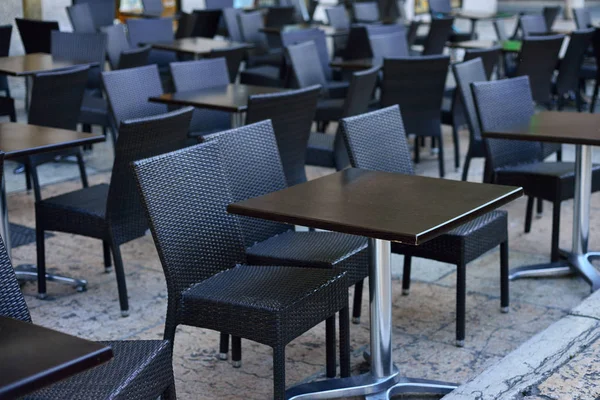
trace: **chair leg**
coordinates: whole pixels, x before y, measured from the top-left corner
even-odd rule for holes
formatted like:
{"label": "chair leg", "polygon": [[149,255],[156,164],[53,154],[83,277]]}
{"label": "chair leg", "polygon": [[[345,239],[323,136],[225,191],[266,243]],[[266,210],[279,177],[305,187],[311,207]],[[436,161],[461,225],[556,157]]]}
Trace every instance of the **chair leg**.
{"label": "chair leg", "polygon": [[119,297],[122,318],[129,316],[128,296],[127,293],[126,280],[123,263],[120,251],[119,245],[111,238],[111,249],[112,249],[115,267],[115,273],[117,281]]}
{"label": "chair leg", "polygon": [[335,315],[334,315],[326,320],[326,374],[327,378],[334,378],[336,375],[336,321]]}
{"label": "chair leg", "polygon": [[456,312],[456,347],[464,347],[465,331],[465,322],[466,304],[465,306],[466,298],[466,265],[463,263],[457,265],[457,277]]}
{"label": "chair leg", "polygon": [[353,304],[353,309],[352,324],[360,324],[361,311],[362,301],[362,296],[364,284],[364,279],[355,284],[355,288]]}
{"label": "chair leg", "polygon": [[454,124],[452,127],[452,131],[454,146],[454,159],[455,169],[458,170],[460,166],[460,159],[459,161],[460,156],[459,147],[459,142],[458,129]]}
{"label": "chair leg", "polygon": [[539,216],[540,218],[543,213],[543,199],[539,198],[537,198],[537,207],[536,209],[538,218]]}
{"label": "chair leg", "polygon": [[[468,173],[470,167],[471,157],[471,153],[469,152],[467,152],[465,160],[465,163],[463,167],[462,177],[462,181],[467,181]],[[485,171],[484,174],[485,176]]]}
{"label": "chair leg", "polygon": [[559,149],[556,153],[556,157],[558,162],[561,162],[562,160],[562,149]]}
{"label": "chair leg", "polygon": [[509,313],[509,254],[508,239],[500,244],[500,281],[501,291],[501,311],[504,313]]}
{"label": "chair leg", "polygon": [[38,282],[38,298],[43,299],[47,297],[46,284],[46,274],[45,251],[45,231],[40,227],[41,225],[38,220],[36,223],[36,241],[37,263],[37,268],[38,274],[37,278]]}
{"label": "chair leg", "polygon": [[26,162],[26,164],[24,166],[24,170],[26,182],[26,188],[28,192],[31,191],[32,187],[31,177],[30,173],[30,169]]}
{"label": "chair leg", "polygon": [[596,82],[595,85],[592,97],[590,108],[590,113],[594,113],[595,111],[596,102],[599,92],[598,94],[600,87],[600,82]]}
{"label": "chair leg", "polygon": [[340,362],[340,375],[342,378],[349,377],[351,372],[350,369],[350,340],[349,333],[350,329],[349,322],[349,309],[350,308],[346,307],[339,311],[339,340]]}
{"label": "chair leg", "polygon": [[411,268],[411,256],[409,255],[405,255],[404,258],[403,276],[402,279],[402,295],[408,295],[410,290]]}
{"label": "chair leg", "polygon": [[[415,164],[418,164],[420,161],[420,146],[418,145],[419,139],[419,137],[416,137],[415,139],[414,152],[415,152],[414,156],[414,160]],[[424,141],[424,138],[423,139]]]}
{"label": "chair leg", "polygon": [[559,244],[560,224],[560,220],[561,202],[558,200],[553,203],[553,213],[551,249],[551,261],[554,262],[558,261],[560,258]]}
{"label": "chair leg", "polygon": [[442,179],[445,175],[444,159],[443,142],[441,135],[437,138],[438,144],[438,149],[439,149],[438,154],[439,168],[440,176]]}
{"label": "chair leg", "polygon": [[232,336],[231,338],[232,346],[232,366],[235,368],[240,368],[241,366],[242,349],[241,346],[241,338],[236,336]]}
{"label": "chair leg", "polygon": [[222,360],[227,360],[228,356],[229,348],[229,335],[225,333],[220,333],[220,340],[219,359]]}
{"label": "chair leg", "polygon": [[33,184],[34,198],[36,202],[42,201],[41,200],[41,189],[39,181],[39,177],[37,171],[37,166],[32,165],[30,161],[28,160],[27,159],[25,166],[26,164],[26,170],[28,169],[30,171],[32,184]]}
{"label": "chair leg", "polygon": [[103,241],[103,252],[104,258],[105,272],[108,273],[112,272],[112,267],[111,250],[110,243],[107,241]]}
{"label": "chair leg", "polygon": [[273,348],[273,362],[274,384],[274,391],[273,398],[276,400],[285,400],[285,346],[281,345]]}
{"label": "chair leg", "polygon": [[529,195],[527,202],[525,220],[525,226],[524,231],[525,233],[529,233],[531,229],[532,217],[534,201],[534,197],[530,196]]}
{"label": "chair leg", "polygon": [[81,178],[83,188],[87,188],[88,186],[88,182],[87,175],[83,158],[83,155],[80,148],[76,156]]}

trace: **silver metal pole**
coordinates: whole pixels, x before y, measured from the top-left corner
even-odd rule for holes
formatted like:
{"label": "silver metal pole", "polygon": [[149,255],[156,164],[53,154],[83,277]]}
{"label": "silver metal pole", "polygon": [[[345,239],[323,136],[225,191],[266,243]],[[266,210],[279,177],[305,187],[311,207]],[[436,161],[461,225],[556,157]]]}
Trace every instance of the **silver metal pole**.
{"label": "silver metal pole", "polygon": [[592,147],[587,145],[576,145],[576,151],[575,176],[576,174],[574,199],[572,252],[576,255],[581,255],[587,253],[588,246],[589,230],[590,198],[592,178]]}
{"label": "silver metal pole", "polygon": [[371,350],[371,372],[374,378],[380,378],[387,377],[393,374],[392,349],[392,311],[391,306],[392,302],[391,269],[391,246],[389,241],[376,239],[369,239],[370,257],[370,275],[369,279],[370,287],[370,308]]}

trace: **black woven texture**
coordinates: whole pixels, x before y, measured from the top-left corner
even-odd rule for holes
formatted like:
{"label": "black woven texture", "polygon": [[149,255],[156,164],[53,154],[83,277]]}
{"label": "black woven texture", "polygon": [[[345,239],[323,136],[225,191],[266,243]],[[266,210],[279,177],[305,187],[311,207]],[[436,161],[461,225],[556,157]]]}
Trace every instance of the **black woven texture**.
{"label": "black woven texture", "polygon": [[[22,225],[13,223],[9,223],[9,228],[11,243],[11,248],[14,248],[32,243],[36,241],[35,229]],[[55,235],[50,233],[46,233],[45,238],[49,238]]]}
{"label": "black woven texture", "polygon": [[[138,47],[141,43],[145,44],[157,42],[171,42],[174,40],[173,23],[171,18],[151,18],[147,19],[141,18],[139,19],[131,18],[126,21],[129,36],[129,40],[132,47]],[[161,68],[167,68],[169,63],[177,60],[176,53],[171,51],[152,49],[149,56],[149,64],[156,64]]]}
{"label": "black woven texture", "polygon": [[588,8],[576,8],[572,9],[577,29],[586,29],[592,27],[592,21],[591,14]]}
{"label": "black woven texture", "polygon": [[148,65],[148,66],[117,71],[103,72],[102,79],[109,103],[112,116],[116,125],[119,126],[121,122],[125,120],[145,117],[162,114],[167,112],[167,106],[164,104],[149,102],[147,98],[162,95],[163,91],[157,65]]}
{"label": "black woven texture", "polygon": [[[226,85],[230,82],[227,63],[225,58],[217,58],[219,59],[202,60],[183,62],[175,62],[170,64],[171,73],[176,91],[186,91],[203,89],[213,87]],[[231,128],[231,113],[215,110],[196,108],[191,122],[190,131],[197,135],[202,135]]]}
{"label": "black woven texture", "polygon": [[312,123],[316,110],[318,98],[322,87],[317,85],[302,89],[286,92],[249,96],[246,118],[246,124],[257,122],[270,119],[274,130],[278,148],[285,174],[287,185],[292,186],[307,181],[305,170],[306,151]]}
{"label": "black woven texture", "polygon": [[108,60],[110,64],[111,70],[116,70],[119,66],[119,62],[122,52],[131,48],[127,36],[125,29],[125,25],[120,24],[107,27],[103,27],[101,30],[107,37],[107,42],[106,49]]}
{"label": "black woven texture", "polygon": [[26,54],[41,53],[51,54],[51,32],[59,30],[58,22],[54,21],[44,21],[20,18],[15,18],[16,23],[19,33]]}
{"label": "black woven texture", "polygon": [[405,32],[397,32],[399,33],[384,34],[370,35],[369,37],[373,55],[373,58],[378,62],[382,62],[384,58],[403,57],[409,56],[409,50]]}
{"label": "black woven texture", "polygon": [[72,26],[74,32],[81,33],[96,33],[96,27],[93,19],[92,12],[90,6],[86,2],[81,4],[77,4],[66,7],[67,13]]}
{"label": "black woven texture", "polygon": [[454,22],[453,18],[447,17],[441,18],[433,18],[431,22],[429,31],[427,36],[425,39],[422,55],[439,55],[443,54],[446,43],[450,36],[452,31],[453,22]]}
{"label": "black woven texture", "polygon": [[[235,265],[244,259],[244,249],[238,218],[226,212],[226,206],[233,201],[220,160],[220,144],[207,143],[134,163],[134,167],[156,245],[166,276],[168,292],[168,306],[165,338],[174,338],[176,325],[182,324],[211,329],[268,345],[274,348],[274,399],[285,399],[285,345],[315,325],[347,307],[347,275],[335,270]],[[163,190],[167,184],[170,190]]]}
{"label": "black woven texture", "polygon": [[281,41],[283,46],[286,46],[313,41],[319,56],[319,60],[326,80],[328,81],[332,80],[332,71],[330,65],[329,53],[327,45],[326,36],[323,30],[317,28],[311,29],[293,30],[281,33]]}
{"label": "black woven texture", "polygon": [[286,47],[286,56],[289,61],[298,87],[305,88],[314,85],[321,85],[325,94],[327,86],[327,80],[323,69],[320,67],[321,61],[315,42],[309,41],[287,46]]}
{"label": "black woven texture", "polygon": [[101,28],[106,26],[110,26],[114,24],[115,14],[116,7],[115,0],[73,0],[72,3],[75,4],[79,4],[86,3],[90,6],[97,31]]}
{"label": "black woven texture", "polygon": [[380,13],[378,3],[370,1],[360,2],[354,3],[353,7],[354,15],[354,19],[358,22],[375,22],[380,20]]}
{"label": "black woven texture", "polygon": [[593,27],[588,29],[575,31],[571,32],[569,43],[565,54],[561,60],[558,70],[558,74],[555,85],[555,91],[558,96],[563,96],[569,92],[578,93],[580,88],[580,69],[586,53],[590,45],[594,31]]}
{"label": "black woven texture", "polygon": [[242,42],[243,38],[238,21],[238,15],[242,14],[243,10],[232,8],[224,8],[222,12],[223,19],[228,33],[229,39],[236,42]]}
{"label": "black woven texture", "polygon": [[268,49],[266,36],[260,29],[264,28],[263,15],[258,11],[256,12],[240,13],[237,15],[238,25],[243,41],[248,43],[252,43],[258,47],[258,51],[266,52]]}
{"label": "black woven texture", "polygon": [[151,46],[143,46],[143,47],[131,49],[127,49],[121,52],[119,60],[118,69],[136,68],[137,67],[144,66],[148,64],[149,55],[151,51]]}
{"label": "black woven texture", "polygon": [[499,61],[501,54],[501,46],[494,46],[487,49],[474,49],[466,50],[464,55],[463,61],[469,61],[478,58],[482,60],[487,80],[491,79],[493,73]]}

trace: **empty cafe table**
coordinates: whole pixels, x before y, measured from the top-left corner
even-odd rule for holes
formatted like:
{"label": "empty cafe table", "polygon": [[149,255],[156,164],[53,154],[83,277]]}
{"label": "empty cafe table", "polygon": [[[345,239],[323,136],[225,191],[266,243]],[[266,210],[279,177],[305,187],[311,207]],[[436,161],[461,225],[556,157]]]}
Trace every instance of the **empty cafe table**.
{"label": "empty cafe table", "polygon": [[102,344],[89,341],[36,325],[6,317],[0,315],[0,398],[5,399],[18,398],[71,376],[92,368],[112,359],[113,355],[112,349]]}
{"label": "empty cafe table", "polygon": [[230,41],[198,37],[192,37],[188,38],[184,38],[175,40],[171,42],[145,43],[158,50],[163,50],[186,54],[190,54],[197,58],[209,54],[215,49],[224,49],[243,45],[249,48],[253,48],[252,44],[234,42]]}
{"label": "empty cafe table", "polygon": [[[0,151],[5,153],[5,161],[25,156],[33,155],[88,144],[100,142],[106,138],[102,135],[83,133],[61,129],[16,123],[0,123]],[[0,233],[10,254],[11,245],[8,218],[8,209],[6,201],[5,179],[2,179],[2,184],[0,188],[0,213],[2,220],[0,224]],[[19,279],[37,279],[37,270],[35,266],[26,265],[15,267],[15,271]],[[72,284],[80,290],[85,290],[86,281],[55,275],[47,274],[47,279],[60,281]]]}
{"label": "empty cafe table", "polygon": [[346,170],[262,196],[229,205],[228,211],[235,214],[368,237],[371,257],[369,282],[370,292],[370,326],[371,372],[347,378],[320,381],[292,387],[287,392],[287,399],[321,399],[360,396],[379,399],[402,393],[427,392],[445,395],[457,386],[451,383],[403,377],[393,363],[392,336],[391,241],[414,245],[419,245],[523,195],[521,188],[447,180],[350,168]]}
{"label": "empty cafe table", "polygon": [[553,263],[528,266],[521,267],[511,271],[510,278],[534,277],[568,273],[572,271],[579,273],[591,286],[592,291],[600,289],[600,275],[590,262],[590,258],[600,258],[600,252],[588,252],[589,220],[592,179],[592,146],[600,146],[600,114],[544,111],[537,114],[532,117],[529,125],[520,130],[486,132],[482,133],[484,137],[488,138],[561,143],[574,144],[576,149],[575,171],[575,184],[572,249],[570,253],[561,252],[564,260]]}
{"label": "empty cafe table", "polygon": [[227,85],[197,90],[164,94],[157,97],[150,97],[150,101],[163,103],[171,105],[189,106],[224,111],[232,113],[232,126],[237,127],[243,125],[242,117],[242,113],[247,110],[248,101],[248,97],[253,95],[283,92],[287,89],[271,87],[240,84],[229,84]]}

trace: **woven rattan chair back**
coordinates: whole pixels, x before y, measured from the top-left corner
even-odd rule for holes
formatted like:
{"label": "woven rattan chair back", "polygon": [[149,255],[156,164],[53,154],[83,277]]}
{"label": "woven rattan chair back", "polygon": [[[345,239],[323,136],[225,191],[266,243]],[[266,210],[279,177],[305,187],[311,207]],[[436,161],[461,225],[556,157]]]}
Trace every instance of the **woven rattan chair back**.
{"label": "woven rattan chair back", "polygon": [[369,39],[374,59],[381,63],[384,58],[403,57],[409,57],[409,51],[406,37],[404,33],[397,32],[397,33],[371,35],[370,34]]}
{"label": "woven rattan chair back", "polygon": [[[530,119],[534,114],[535,110],[528,77],[518,77],[516,78],[487,82],[479,82],[471,84],[474,99],[482,132],[503,129],[516,129],[528,126]],[[540,142],[527,142],[515,140],[491,139],[485,140],[488,157],[493,171],[509,166],[540,161],[542,149]]]}
{"label": "woven rattan chair back", "polygon": [[243,10],[232,8],[226,8],[222,10],[222,14],[225,26],[227,30],[229,39],[236,42],[243,42],[244,40],[240,28],[238,21],[238,15],[243,14]]}
{"label": "woven rattan chair back", "polygon": [[69,19],[72,26],[74,32],[83,33],[96,33],[96,27],[93,18],[90,6],[86,3],[81,3],[83,4],[79,4],[66,7]]}
{"label": "woven rattan chair back", "polygon": [[257,11],[255,12],[239,13],[237,17],[239,29],[244,42],[254,44],[259,50],[266,51],[268,48],[266,36],[260,29],[264,28],[264,23],[262,14]]}
{"label": "woven rattan chair back", "polygon": [[562,6],[550,6],[548,7],[544,7],[542,11],[542,15],[546,24],[548,31],[551,31],[554,24],[559,15],[562,10]]}
{"label": "woven rattan chair back", "polygon": [[369,39],[369,34],[365,25],[353,25],[350,29],[347,40],[347,43],[352,43],[352,45],[346,45],[343,54],[343,58],[348,60],[355,59],[369,58],[373,57],[372,51]]}
{"label": "woven rattan chair back", "polygon": [[277,6],[273,7],[269,7],[266,17],[265,24],[266,27],[280,28],[286,25],[293,24],[296,22],[296,11],[295,7],[291,6]]}
{"label": "woven rattan chair back", "polygon": [[196,23],[196,17],[194,13],[189,13],[181,12],[178,21],[177,29],[175,35],[175,39],[179,39],[189,37],[191,37]]}
{"label": "woven rattan chair back", "polygon": [[533,36],[546,34],[549,30],[548,26],[546,25],[546,21],[543,15],[523,15],[519,18],[519,22],[523,37]]}
{"label": "woven rattan chair back", "polygon": [[232,0],[205,0],[205,8],[209,10],[221,10],[227,8],[233,8],[234,6],[234,1]]}
{"label": "woven rattan chair back", "polygon": [[[12,32],[12,25],[0,25],[0,57],[7,57],[9,54]],[[10,97],[10,89],[8,85],[8,81],[6,75],[0,75],[0,90],[6,91],[7,97]],[[4,114],[1,110],[0,114]],[[0,105],[0,110],[2,107]]]}
{"label": "woven rattan chair back", "polygon": [[142,201],[166,278],[168,292],[169,312],[174,313],[182,292],[194,285],[245,260],[245,250],[237,217],[226,212],[226,208],[233,200],[221,164],[219,147],[217,143],[207,143],[186,148],[134,163],[134,170]]}
{"label": "woven rattan chair back", "polygon": [[124,24],[119,24],[101,28],[101,30],[107,37],[107,42],[106,51],[109,63],[112,70],[116,70],[119,66],[119,62],[122,52],[132,48],[129,43]]}
{"label": "woven rattan chair back", "polygon": [[454,21],[452,17],[444,17],[440,18],[433,18],[431,22],[430,28],[424,44],[422,55],[439,55],[443,53],[447,41],[451,34]]}
{"label": "woven rattan chair back", "polygon": [[396,105],[371,112],[352,117],[345,118],[340,121],[340,127],[348,152],[351,165],[357,168],[414,175],[414,170],[399,107]]}
{"label": "woven rattan chair back", "polygon": [[592,20],[590,11],[586,8],[574,8],[573,13],[577,29],[586,29],[592,26]]}
{"label": "woven rattan chair back", "polygon": [[51,31],[59,31],[59,24],[55,21],[43,21],[19,18],[15,18],[16,24],[21,38],[25,53],[27,54],[38,53],[51,53]]}
{"label": "woven rattan chair back", "polygon": [[105,72],[101,75],[109,103],[112,115],[117,127],[124,120],[140,118],[167,113],[167,106],[159,103],[153,103],[148,101],[149,97],[162,95],[163,91],[159,74],[156,64],[142,67],[134,68],[116,71]]}
{"label": "woven rattan chair back", "polygon": [[186,147],[187,135],[193,109],[192,107],[187,107],[166,114],[130,120],[123,121],[119,128],[119,135],[115,147],[115,156],[111,176],[106,215],[109,221],[114,239],[118,243],[124,243],[144,235],[148,227],[131,168],[132,162],[177,150]]}
{"label": "woven rattan chair back", "polygon": [[116,0],[73,0],[73,4],[89,4],[96,28],[98,30],[103,27],[114,25],[116,5]]}
{"label": "woven rattan chair back", "polygon": [[369,1],[365,2],[355,2],[353,8],[354,14],[354,18],[356,22],[366,22],[364,23],[376,22],[381,19],[379,7],[377,2]]}
{"label": "woven rattan chair back", "polygon": [[141,0],[142,6],[145,13],[158,14],[162,13],[163,9],[163,5],[162,0]]}
{"label": "woven rattan chair back", "polygon": [[480,57],[474,59],[453,65],[453,70],[459,96],[463,105],[469,130],[470,140],[479,142],[482,140],[480,127],[477,115],[477,111],[473,100],[473,96],[471,90],[471,83],[476,82],[484,82],[488,80],[483,61]]}
{"label": "woven rattan chair back", "polygon": [[351,24],[350,18],[349,18],[345,8],[343,5],[338,5],[338,6],[326,8],[325,10],[329,25],[336,29],[343,30],[349,29]]}
{"label": "woven rattan chair back", "polygon": [[304,29],[286,32],[281,32],[281,41],[283,46],[288,46],[313,41],[319,56],[320,64],[325,75],[326,80],[332,79],[332,73],[330,65],[329,52],[325,33],[320,29],[314,28],[316,29]]}
{"label": "woven rattan chair back", "polygon": [[411,21],[407,31],[406,36],[407,43],[410,47],[411,46],[415,43],[417,36],[418,30],[421,24],[421,20],[414,20],[412,21]]}
{"label": "woven rattan chair back", "polygon": [[151,18],[147,19],[127,19],[127,26],[130,44],[133,47],[137,47],[141,44],[145,44],[155,42],[170,42],[174,40],[173,25],[172,19],[168,18]]}
{"label": "woven rattan chair back", "polygon": [[443,16],[448,15],[452,12],[452,8],[449,0],[429,0],[428,2],[429,8],[429,12],[434,16]]}
{"label": "woven rattan chair back", "polygon": [[519,57],[519,62],[516,71],[516,76],[528,76],[530,81],[531,89],[535,102],[542,105],[550,104],[551,100],[551,86],[554,73],[559,57],[560,50],[564,39],[564,35],[553,35],[551,36],[525,37],[522,42],[522,46]]}
{"label": "woven rattan chair back", "polygon": [[375,89],[380,68],[376,66],[370,69],[359,71],[353,73],[344,104],[343,111],[343,116],[348,117],[361,114],[367,112],[370,103]]}
{"label": "woven rattan chair back", "polygon": [[441,109],[447,73],[450,60],[448,56],[420,56],[401,58],[385,59],[384,62],[381,103],[384,108],[398,103],[401,109],[406,130],[409,134],[435,136],[440,131]]}
{"label": "woven rattan chair back", "polygon": [[226,48],[218,49],[213,49],[210,54],[207,55],[206,58],[224,58],[226,61],[229,79],[231,83],[235,82],[237,76],[242,62],[246,55],[246,49],[247,49],[245,45],[239,45]]}
{"label": "woven rattan chair back", "polygon": [[124,50],[121,54],[119,60],[118,69],[123,69],[134,68],[144,66],[148,64],[148,60],[151,49],[151,46],[143,46],[143,47],[131,49]]}
{"label": "woven rattan chair back", "polygon": [[295,78],[297,87],[303,88],[315,85],[321,85],[323,93],[326,91],[327,83],[326,77],[321,65],[320,59],[317,48],[314,42],[310,41],[294,45],[286,46],[285,50],[287,59],[289,62]]}
{"label": "woven rattan chair back", "polygon": [[558,70],[558,75],[556,79],[556,92],[560,97],[572,91],[576,94],[579,89],[580,79],[580,69],[586,53],[591,43],[594,32],[592,27],[587,29],[574,31],[571,33],[569,43],[565,54],[561,61]]}
{"label": "woven rattan chair back", "polygon": [[482,62],[485,70],[485,74],[488,80],[491,78],[497,66],[501,56],[501,46],[495,46],[488,49],[474,49],[466,50],[464,56],[463,61],[468,61],[479,58]]}
{"label": "woven rattan chair back", "polygon": [[71,69],[60,71],[36,74],[34,77],[29,110],[28,115],[28,124],[71,130],[76,130],[80,114],[80,110],[88,78],[88,67],[77,67]]}
{"label": "woven rattan chair back", "polygon": [[102,33],[77,33],[53,31],[51,34],[52,40],[51,53],[54,58],[69,60],[80,62],[97,63],[89,69],[88,83],[87,88],[92,89],[101,90],[102,88],[100,75],[104,68],[106,57],[107,36]]}
{"label": "woven rattan chair back", "polygon": [[[259,196],[287,188],[287,184],[275,133],[271,122],[267,120],[251,124],[238,128],[205,137],[207,141],[218,140],[221,150],[222,165],[229,180],[233,201],[240,201]],[[239,217],[246,248],[277,235],[293,229],[290,225],[260,219],[245,217]]]}
{"label": "woven rattan chair back", "polygon": [[218,30],[222,12],[219,10],[194,10],[195,21],[191,36],[196,37],[214,38]]}
{"label": "woven rattan chair back", "polygon": [[317,101],[321,91],[321,87],[317,85],[293,91],[278,93],[249,96],[246,123],[249,124],[270,119],[273,127],[286,178],[287,184],[291,186],[307,181],[305,170],[306,151],[312,123],[317,107]]}

